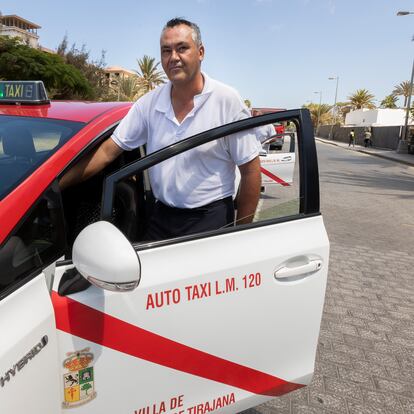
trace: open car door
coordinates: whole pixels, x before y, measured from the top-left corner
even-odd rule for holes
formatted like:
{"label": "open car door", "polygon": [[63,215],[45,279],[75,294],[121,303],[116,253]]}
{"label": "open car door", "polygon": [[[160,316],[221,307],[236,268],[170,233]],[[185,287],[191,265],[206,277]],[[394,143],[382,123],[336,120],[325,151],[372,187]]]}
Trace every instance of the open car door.
{"label": "open car door", "polygon": [[295,123],[297,136],[295,172],[290,187],[274,186],[275,191],[261,201],[253,223],[152,243],[126,239],[118,229],[106,221],[95,223],[87,227],[76,239],[73,256],[78,270],[95,285],[75,294],[59,294],[56,279],[53,295],[62,367],[62,402],[64,407],[78,406],[77,413],[117,412],[143,414],[179,413],[198,414],[215,411],[238,412],[304,386],[310,382],[313,374],[328,268],[329,244],[319,207],[319,193],[317,159],[309,113],[305,109],[269,114],[236,122],[196,135],[150,155],[123,168],[106,178],[102,211],[102,219],[110,221],[116,184],[137,174],[164,160],[226,136],[270,123],[289,121]]}

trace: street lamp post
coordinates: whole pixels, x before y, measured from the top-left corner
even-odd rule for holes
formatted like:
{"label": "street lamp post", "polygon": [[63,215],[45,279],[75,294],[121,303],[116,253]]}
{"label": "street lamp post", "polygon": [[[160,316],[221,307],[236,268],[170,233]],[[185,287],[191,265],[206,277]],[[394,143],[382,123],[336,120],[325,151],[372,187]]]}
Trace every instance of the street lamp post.
{"label": "street lamp post", "polygon": [[336,106],[337,100],[338,85],[339,81],[339,76],[335,76],[337,77],[330,77],[327,79],[332,80],[336,80],[336,86],[334,103],[333,110],[333,124],[332,124],[329,136],[330,139],[332,139],[332,135],[333,127],[336,122],[336,118],[337,110]]}
{"label": "street lamp post", "polygon": [[414,60],[413,58],[413,63],[411,75],[409,94],[408,98],[407,103],[406,113],[404,126],[401,138],[399,141],[397,149],[397,153],[407,153],[408,151],[408,122],[410,113],[411,103],[411,98],[413,91],[414,69]]}
{"label": "street lamp post", "polygon": [[[404,127],[402,131],[401,138],[399,141],[396,153],[408,153],[408,123],[411,105],[411,96],[413,92],[414,70],[414,59],[411,74],[410,86],[408,99],[407,103],[405,120]],[[403,16],[411,14],[414,14],[414,12],[404,11],[397,12],[397,16]],[[414,37],[411,39],[414,40]]]}
{"label": "street lamp post", "polygon": [[320,122],[321,103],[322,103],[322,91],[317,91],[313,92],[320,95],[318,111],[317,120],[317,124],[316,133],[318,133],[319,126]]}

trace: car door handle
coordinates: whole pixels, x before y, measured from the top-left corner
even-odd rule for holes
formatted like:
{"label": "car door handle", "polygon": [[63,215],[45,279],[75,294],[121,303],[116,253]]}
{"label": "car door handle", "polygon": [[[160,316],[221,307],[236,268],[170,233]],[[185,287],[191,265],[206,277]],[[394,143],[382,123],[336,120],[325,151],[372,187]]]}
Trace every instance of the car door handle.
{"label": "car door handle", "polygon": [[284,266],[275,271],[274,275],[276,279],[284,279],[290,277],[307,275],[315,272],[321,269],[322,265],[322,260],[311,260],[307,264],[295,267],[288,267]]}
{"label": "car door handle", "polygon": [[291,161],[292,160],[292,156],[285,156],[287,157],[283,157],[282,160],[283,161]]}

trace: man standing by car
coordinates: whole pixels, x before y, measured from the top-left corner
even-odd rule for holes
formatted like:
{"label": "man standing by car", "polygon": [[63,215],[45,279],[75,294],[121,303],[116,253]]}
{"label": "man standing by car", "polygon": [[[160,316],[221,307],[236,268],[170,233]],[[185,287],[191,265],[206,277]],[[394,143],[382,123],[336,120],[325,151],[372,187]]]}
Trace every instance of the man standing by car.
{"label": "man standing by car", "polygon": [[[236,91],[201,72],[201,63],[204,57],[204,48],[198,26],[186,20],[177,18],[169,21],[162,30],[160,42],[162,66],[170,82],[148,93],[136,102],[114,132],[113,136],[103,143],[93,155],[73,169],[62,179],[61,186],[65,187],[70,183],[88,178],[102,169],[121,154],[123,150],[131,150],[145,144],[149,153],[206,130],[249,117],[249,111]],[[231,223],[234,218],[233,200],[235,175],[235,165],[240,168],[241,182],[238,200],[237,223],[242,224],[251,222],[258,202],[260,191],[260,166],[256,136],[252,133],[240,133],[195,148],[152,167],[149,172],[152,188],[157,201],[148,228],[147,239],[156,240],[216,229]]]}

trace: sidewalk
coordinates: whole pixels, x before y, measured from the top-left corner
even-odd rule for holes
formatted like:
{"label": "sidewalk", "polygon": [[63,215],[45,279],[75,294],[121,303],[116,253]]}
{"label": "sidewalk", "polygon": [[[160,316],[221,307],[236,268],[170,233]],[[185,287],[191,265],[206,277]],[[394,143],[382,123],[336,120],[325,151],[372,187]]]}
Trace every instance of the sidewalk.
{"label": "sidewalk", "polygon": [[337,141],[333,141],[325,138],[315,137],[316,140],[325,143],[341,147],[345,149],[353,150],[359,152],[368,154],[383,158],[394,161],[411,166],[414,166],[414,154],[398,154],[395,150],[375,148],[366,148],[360,145],[355,145],[355,147],[348,147],[348,143]]}

